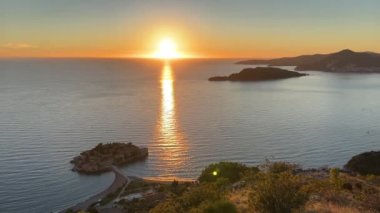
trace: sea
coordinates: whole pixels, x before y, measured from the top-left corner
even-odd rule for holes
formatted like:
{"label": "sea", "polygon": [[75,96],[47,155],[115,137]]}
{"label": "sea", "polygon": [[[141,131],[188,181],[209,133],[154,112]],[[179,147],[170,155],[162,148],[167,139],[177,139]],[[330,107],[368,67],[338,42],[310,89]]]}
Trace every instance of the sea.
{"label": "sea", "polygon": [[[239,162],[254,166],[267,161],[286,161],[299,164],[305,168],[332,167],[341,167],[353,156],[362,152],[380,149],[380,74],[343,74],[309,71],[307,76],[282,80],[259,82],[209,82],[208,77],[229,75],[251,66],[234,64],[238,59],[193,59],[169,61],[140,59],[0,59],[0,213],[31,213],[56,212],[84,200],[108,187],[114,179],[113,173],[91,176],[71,172],[70,160],[81,152],[90,149],[99,143],[130,142],[136,145],[149,148],[149,158],[121,168],[126,175],[165,180],[182,179],[196,179],[204,167],[209,164],[221,161]],[[281,67],[291,70],[295,67]]]}

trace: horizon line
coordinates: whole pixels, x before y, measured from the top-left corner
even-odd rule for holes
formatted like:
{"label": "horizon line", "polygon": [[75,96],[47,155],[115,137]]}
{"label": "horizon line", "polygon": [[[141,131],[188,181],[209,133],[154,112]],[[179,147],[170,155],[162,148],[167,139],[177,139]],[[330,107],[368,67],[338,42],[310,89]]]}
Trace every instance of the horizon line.
{"label": "horizon line", "polygon": [[[155,60],[160,61],[165,59],[151,57],[133,56],[0,56],[0,60],[7,59],[122,59],[145,60]],[[299,54],[291,56],[266,57],[238,57],[234,56],[228,57],[201,56],[186,57],[169,59],[172,61],[187,60],[215,60],[231,59],[242,60],[250,59],[251,60],[268,60],[280,58],[296,57],[306,55],[328,54],[335,53],[345,50],[350,50],[354,52],[362,53],[366,52],[367,53],[379,53],[375,51],[356,51],[349,48],[344,48],[346,49],[341,49],[333,52],[325,53],[309,53]]]}
{"label": "horizon line", "polygon": [[[157,61],[168,60],[168,59],[155,58],[143,57],[136,57],[116,56],[117,57],[109,56],[0,56],[0,60],[3,59],[16,59],[14,60],[21,59],[123,59],[144,60],[153,60]],[[267,58],[247,57],[190,57],[181,58],[169,59],[171,61],[193,60],[204,60],[211,59],[215,60],[230,59],[254,59],[261,60],[274,59],[272,58]]]}

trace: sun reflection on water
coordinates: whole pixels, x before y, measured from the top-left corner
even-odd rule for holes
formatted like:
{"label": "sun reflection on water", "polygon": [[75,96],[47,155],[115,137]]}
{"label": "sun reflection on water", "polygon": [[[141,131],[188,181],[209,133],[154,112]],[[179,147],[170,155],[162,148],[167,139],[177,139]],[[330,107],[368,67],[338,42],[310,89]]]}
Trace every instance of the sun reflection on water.
{"label": "sun reflection on water", "polygon": [[161,93],[161,100],[160,113],[157,125],[157,137],[154,146],[157,152],[157,159],[162,169],[159,175],[163,178],[179,178],[173,175],[179,170],[183,170],[186,166],[184,162],[188,162],[188,148],[184,134],[180,130],[176,114],[174,80],[173,71],[170,64],[166,62],[161,71],[160,83]]}
{"label": "sun reflection on water", "polygon": [[175,137],[175,132],[174,132],[176,128],[175,125],[176,120],[175,119],[174,97],[173,84],[173,75],[172,70],[170,64],[166,63],[163,68],[161,76],[161,129],[162,133],[167,134],[171,138]]}

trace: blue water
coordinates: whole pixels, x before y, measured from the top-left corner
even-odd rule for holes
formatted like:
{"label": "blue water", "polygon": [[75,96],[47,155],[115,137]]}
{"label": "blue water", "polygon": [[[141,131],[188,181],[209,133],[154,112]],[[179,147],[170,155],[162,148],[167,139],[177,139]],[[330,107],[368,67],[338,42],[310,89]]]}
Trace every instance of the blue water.
{"label": "blue water", "polygon": [[71,171],[70,160],[82,151],[91,148],[99,142],[128,141],[140,146],[148,146],[150,153],[148,160],[122,168],[126,174],[167,179],[178,178],[195,178],[207,164],[223,160],[236,161],[254,165],[262,162],[267,158],[273,160],[284,160],[301,164],[305,167],[341,166],[352,156],[364,151],[380,149],[380,74],[336,74],[311,71],[309,76],[269,82],[243,83],[235,82],[207,82],[208,76],[225,75],[239,71],[246,66],[233,64],[234,60],[191,60],[168,63],[144,60],[59,59],[9,60],[0,60],[0,212],[44,212],[57,211],[84,199],[106,188],[113,181],[113,174],[109,173],[98,176],[79,175]]}

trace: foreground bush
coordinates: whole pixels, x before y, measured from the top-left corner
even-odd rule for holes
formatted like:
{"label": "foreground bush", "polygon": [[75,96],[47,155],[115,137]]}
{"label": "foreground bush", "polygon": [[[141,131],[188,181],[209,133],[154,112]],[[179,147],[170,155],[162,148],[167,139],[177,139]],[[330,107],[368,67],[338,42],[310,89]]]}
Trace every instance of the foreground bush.
{"label": "foreground bush", "polygon": [[220,199],[220,198],[222,194],[219,188],[214,184],[203,184],[200,186],[196,187],[191,190],[184,193],[178,200],[181,204],[181,206],[185,209],[190,209],[190,208],[199,206],[202,202],[207,201],[213,202]]}
{"label": "foreground bush", "polygon": [[302,188],[303,183],[300,177],[291,173],[291,172],[286,171],[279,173],[267,172],[259,174],[257,181],[253,186],[253,190],[249,198],[250,206],[255,209],[259,212],[268,213],[289,213],[293,210],[298,209],[306,203],[308,199],[308,194]]}
{"label": "foreground bush", "polygon": [[330,172],[330,180],[334,187],[338,190],[342,188],[344,183],[343,184],[343,180],[340,177],[340,172],[339,168],[331,168],[329,174]]}
{"label": "foreground bush", "polygon": [[292,172],[295,172],[296,169],[299,169],[299,165],[285,162],[280,162],[282,161],[276,162],[271,162],[267,161],[267,163],[263,165],[264,168],[267,172],[272,173]]}
{"label": "foreground bush", "polygon": [[181,207],[179,203],[178,203],[173,200],[169,200],[169,201],[160,202],[160,203],[148,212],[153,213],[164,213],[162,212],[169,213],[179,213],[184,212],[183,208]]}
{"label": "foreground bush", "polygon": [[206,204],[205,206],[200,208],[200,212],[207,213],[237,213],[237,209],[236,209],[235,205],[230,202],[224,200],[220,200],[215,202]]}
{"label": "foreground bush", "polygon": [[195,187],[188,191],[184,192],[181,196],[177,196],[165,201],[160,203],[149,212],[156,213],[160,213],[164,212],[167,213],[174,212],[178,213],[191,211],[194,212],[199,212],[200,207],[205,206],[206,203],[214,203],[219,200],[220,200],[222,195],[222,191],[218,188],[216,184],[211,183],[203,184],[199,186]]}

